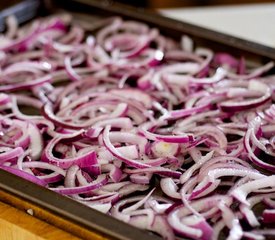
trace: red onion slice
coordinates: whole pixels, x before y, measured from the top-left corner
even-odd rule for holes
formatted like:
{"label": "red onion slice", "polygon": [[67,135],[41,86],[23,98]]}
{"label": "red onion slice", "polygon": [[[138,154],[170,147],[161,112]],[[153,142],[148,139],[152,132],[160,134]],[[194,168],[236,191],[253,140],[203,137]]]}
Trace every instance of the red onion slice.
{"label": "red onion slice", "polygon": [[88,192],[99,188],[106,184],[108,181],[107,177],[103,175],[101,175],[94,181],[84,186],[73,187],[59,188],[49,188],[52,190],[61,194],[67,195],[78,194],[86,193]]}
{"label": "red onion slice", "polygon": [[31,174],[24,171],[20,170],[16,168],[5,166],[1,165],[0,168],[1,169],[11,173],[20,177],[27,180],[32,182],[38,185],[45,187],[47,186],[47,182]]}
{"label": "red onion slice", "polygon": [[270,88],[266,85],[260,82],[255,80],[251,80],[248,85],[248,90],[252,91],[254,90],[262,92],[262,96],[260,98],[251,100],[246,100],[239,102],[230,101],[221,103],[220,106],[221,109],[226,112],[232,112],[241,111],[249,109],[258,107],[258,106],[262,105],[267,102],[271,99],[271,92]]}
{"label": "red onion slice", "polygon": [[67,136],[57,137],[52,139],[48,144],[44,150],[42,155],[41,158],[42,161],[51,163],[52,164],[60,167],[66,169],[73,165],[77,165],[80,167],[90,167],[97,164],[98,163],[97,158],[95,151],[92,150],[87,152],[82,155],[70,158],[65,159],[61,159],[54,156],[53,153],[54,148],[57,143],[62,140],[70,138],[79,136],[82,132],[78,132]]}
{"label": "red onion slice", "polygon": [[136,161],[136,160],[129,159],[121,155],[113,145],[110,140],[110,136],[109,138],[110,132],[110,126],[106,126],[104,131],[103,134],[103,142],[105,146],[112,155],[122,161],[126,164],[135,168],[146,168],[151,166],[146,164],[145,164],[140,161]]}

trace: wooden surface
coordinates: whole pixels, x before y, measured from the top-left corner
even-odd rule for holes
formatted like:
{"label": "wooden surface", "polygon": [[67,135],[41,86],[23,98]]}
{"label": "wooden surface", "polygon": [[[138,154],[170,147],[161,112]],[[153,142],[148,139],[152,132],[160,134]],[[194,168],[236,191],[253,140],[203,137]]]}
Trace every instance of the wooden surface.
{"label": "wooden surface", "polygon": [[4,203],[0,202],[0,240],[45,240],[43,239],[53,240],[59,239],[66,240],[80,240],[80,238],[74,236],[58,228],[53,226],[30,215],[24,212]]}
{"label": "wooden surface", "polygon": [[[98,233],[89,231],[67,220],[53,214],[31,203],[25,201],[4,191],[0,190],[0,240],[42,240],[46,239],[51,240],[78,240],[82,239],[97,240],[106,240],[111,239]],[[29,215],[26,211],[31,208],[33,212],[33,216]]]}

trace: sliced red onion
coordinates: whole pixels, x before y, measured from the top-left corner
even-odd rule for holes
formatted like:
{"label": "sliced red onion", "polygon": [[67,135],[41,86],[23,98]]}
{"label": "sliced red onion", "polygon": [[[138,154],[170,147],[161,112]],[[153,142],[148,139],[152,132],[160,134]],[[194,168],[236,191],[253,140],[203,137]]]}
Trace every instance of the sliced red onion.
{"label": "sliced red onion", "polygon": [[4,93],[0,93],[0,106],[4,106],[11,102],[10,96]]}
{"label": "sliced red onion", "polygon": [[270,62],[262,66],[257,68],[249,74],[245,75],[237,75],[233,73],[229,73],[227,74],[229,78],[238,79],[242,79],[247,80],[251,79],[256,78],[261,75],[262,75],[270,70],[274,67],[274,62]]}
{"label": "sliced red onion", "polygon": [[122,172],[119,167],[116,166],[112,164],[106,164],[108,165],[103,165],[101,168],[102,172],[109,171],[109,176],[113,182],[119,182],[121,180],[122,176]]}
{"label": "sliced red onion", "polygon": [[152,198],[148,199],[148,200],[146,204],[148,204],[148,207],[152,208],[156,213],[160,214],[164,214],[173,204],[172,205],[172,200],[165,198],[159,198],[155,199]]}
{"label": "sliced red onion", "polygon": [[170,157],[175,156],[179,153],[180,149],[180,148],[179,144],[175,143],[159,142],[155,142],[152,146],[152,153],[157,157]]}
{"label": "sliced red onion", "polygon": [[229,67],[234,69],[234,68],[236,69],[239,64],[238,60],[229,54],[225,53],[216,53],[214,57],[214,58],[213,62],[218,65],[222,65],[229,66]]}
{"label": "sliced red onion", "polygon": [[225,223],[230,230],[229,235],[229,239],[238,240],[242,239],[243,233],[243,231],[238,218],[237,218],[233,212],[227,205],[222,202],[220,202],[219,205],[219,207],[222,212],[222,216],[224,220]]}
{"label": "sliced red onion", "polygon": [[43,84],[51,81],[52,79],[50,75],[46,75],[46,76],[35,78],[37,79],[26,81],[28,82],[24,82],[13,84],[9,84],[0,86],[0,91],[6,92],[7,91],[15,91],[29,89],[35,86],[39,86]]}
{"label": "sliced red onion", "polygon": [[22,167],[25,168],[37,168],[50,170],[62,175],[65,176],[65,170],[63,170],[63,169],[51,164],[42,162],[34,161],[29,161],[31,162],[26,162],[22,163]]}
{"label": "sliced red onion", "polygon": [[174,239],[175,237],[172,229],[168,223],[166,218],[160,215],[155,215],[154,220],[150,228],[148,229],[159,234],[165,239],[170,240]]}
{"label": "sliced red onion", "polygon": [[131,120],[128,118],[112,118],[114,119],[109,119],[103,120],[98,122],[93,125],[95,127],[101,127],[110,126],[115,128],[128,129],[132,129],[133,126]]}
{"label": "sliced red onion", "polygon": [[208,105],[204,105],[196,107],[190,108],[191,109],[176,110],[169,112],[166,115],[162,116],[166,119],[176,119],[181,118],[192,115],[198,113],[202,112],[211,108],[210,104],[206,104]]}
{"label": "sliced red onion", "polygon": [[147,201],[154,191],[156,189],[151,190],[144,198],[143,198],[138,202],[131,206],[123,209],[122,212],[123,213],[125,214],[126,212],[126,214],[131,212],[132,211],[136,210],[140,207]]}
{"label": "sliced red onion", "polygon": [[174,210],[176,211],[173,211],[169,214],[167,219],[169,223],[172,227],[174,231],[184,237],[188,237],[194,239],[199,239],[203,240],[210,239],[212,234],[212,230],[208,223],[206,222],[204,218],[201,218],[196,216],[190,221],[188,225],[181,222],[181,220],[177,214],[178,214],[178,210]]}
{"label": "sliced red onion", "polygon": [[0,152],[1,150],[0,157],[0,163],[3,163],[7,161],[12,160],[20,156],[24,153],[24,150],[20,147],[16,147],[18,148],[10,149],[1,149]]}
{"label": "sliced red onion", "polygon": [[275,171],[275,165],[273,165],[269,163],[262,160],[256,156],[252,149],[252,147],[250,143],[253,133],[255,136],[255,131],[259,130],[261,122],[261,118],[257,117],[252,121],[250,123],[248,129],[244,138],[244,147],[248,154],[248,158],[255,164],[262,168],[266,169],[270,171]]}
{"label": "sliced red onion", "polygon": [[[139,155],[138,149],[136,145],[129,145],[131,146],[118,147],[117,150],[119,152],[124,156],[128,157],[126,158],[136,159],[140,156]],[[117,159],[117,158],[114,157],[108,150],[104,149],[105,150],[99,150],[97,154],[98,154],[98,160],[101,164],[105,164],[113,161]]]}
{"label": "sliced red onion", "polygon": [[70,57],[68,56],[67,56],[64,61],[65,68],[67,73],[69,77],[72,81],[77,81],[81,80],[81,78],[74,70],[72,66]]}
{"label": "sliced red onion", "polygon": [[35,160],[39,159],[43,150],[43,144],[44,146],[43,140],[41,136],[40,132],[36,125],[34,124],[29,123],[28,128],[28,132],[30,136],[30,146],[29,144],[30,151],[30,155],[33,160]]}
{"label": "sliced red onion", "polygon": [[210,170],[204,180],[201,182],[199,184],[193,191],[189,198],[190,199],[192,199],[203,196],[214,190],[215,188],[219,186],[220,182],[217,178],[227,176],[239,176],[243,177],[247,176],[251,179],[258,179],[263,178],[266,176],[255,171],[248,169],[225,168],[219,168],[221,169],[214,169]]}
{"label": "sliced red onion", "polygon": [[162,180],[161,178],[160,186],[163,192],[168,196],[175,199],[181,199],[181,196],[179,192],[178,193],[179,188],[178,187],[175,183],[172,178],[163,178]]}
{"label": "sliced red onion", "polygon": [[139,184],[149,184],[151,180],[153,174],[151,173],[137,173],[135,174],[131,174],[130,177],[131,182]]}
{"label": "sliced red onion", "polygon": [[14,36],[15,38],[16,33],[18,29],[18,25],[16,17],[13,15],[11,15],[7,17],[6,22],[7,26],[7,30],[6,34],[5,34],[7,38],[12,39]]}
{"label": "sliced red onion", "polygon": [[150,140],[157,141],[161,141],[169,143],[188,143],[189,141],[193,141],[193,136],[190,134],[183,134],[179,136],[173,135],[162,135],[153,133],[147,130],[148,126],[142,126],[140,129],[140,133]]}
{"label": "sliced red onion", "polygon": [[20,38],[15,40],[9,44],[7,44],[1,47],[2,50],[7,51],[13,50],[26,51],[30,46],[32,42],[32,46],[33,48],[34,44],[41,35],[58,33],[56,35],[60,35],[65,32],[65,28],[66,28],[63,22],[59,19],[55,19],[49,24],[44,24],[44,26],[40,23],[38,21],[33,23],[31,27],[31,32],[27,34],[20,39]]}
{"label": "sliced red onion", "polygon": [[212,77],[206,78],[202,78],[198,79],[194,78],[190,78],[189,81],[190,84],[211,84],[216,83],[220,81],[225,77],[227,72],[226,70],[222,68],[218,68],[216,72]]}
{"label": "sliced red onion", "polygon": [[274,223],[275,221],[275,210],[273,209],[265,209],[263,212],[262,218],[263,216],[263,221],[266,223]]}
{"label": "sliced red onion", "polygon": [[2,74],[5,76],[6,75],[13,74],[19,72],[26,72],[24,71],[30,72],[34,74],[41,75],[43,70],[44,71],[49,72],[52,68],[52,67],[49,63],[44,61],[44,62],[26,61],[25,62],[15,63],[11,65],[10,65],[4,69]]}
{"label": "sliced red onion", "polygon": [[[95,151],[92,150],[87,152],[80,156],[77,156],[72,158],[62,159],[58,158],[53,155],[53,151],[56,144],[63,139],[69,138],[65,136],[61,137],[58,137],[54,139],[51,140],[45,148],[41,157],[41,161],[48,162],[55,165],[65,169],[69,168],[73,164],[77,165],[81,167],[92,167],[90,166],[95,165],[98,163]],[[79,135],[78,131],[77,134],[70,135],[70,138]]]}
{"label": "sliced red onion", "polygon": [[146,168],[150,166],[146,164],[145,164],[140,161],[136,161],[136,160],[129,159],[121,155],[113,145],[110,140],[110,136],[109,138],[110,132],[110,126],[106,126],[104,131],[103,134],[103,142],[105,146],[112,155],[122,161],[126,164],[133,167],[138,168]]}
{"label": "sliced red onion", "polygon": [[[239,201],[244,204],[249,205],[251,205],[247,201],[246,199],[248,194],[252,192],[256,191],[260,189],[267,188],[274,188],[275,186],[275,176],[265,176],[267,177],[251,181],[238,187],[232,191],[231,195],[233,196]],[[274,190],[270,189],[271,192]]]}
{"label": "sliced red onion", "polygon": [[[199,47],[190,37],[184,36],[181,43],[163,35],[156,29],[135,21],[125,21],[117,17],[88,22],[66,15],[43,18],[19,28],[14,16],[7,19],[7,31],[1,36],[0,69],[0,168],[43,186],[142,229],[146,229],[170,240],[185,237],[193,239],[220,239],[223,235],[228,239],[263,239],[267,235],[273,236],[275,179],[271,173],[274,172],[275,138],[274,78],[272,74],[273,62],[257,66],[244,56],[235,56],[225,52],[216,53],[209,49]],[[258,203],[262,210],[257,212]]]}
{"label": "sliced red onion", "polygon": [[150,229],[149,225],[150,226],[151,226],[153,222],[154,218],[154,214],[152,210],[148,209],[141,209],[143,210],[138,210],[134,211],[131,213],[131,217],[129,221],[130,224],[142,229]]}
{"label": "sliced red onion", "polygon": [[92,208],[103,213],[107,214],[110,210],[112,206],[112,204],[110,203],[93,203],[89,202],[81,201],[82,203],[87,205]]}
{"label": "sliced red onion", "polygon": [[88,192],[99,188],[106,184],[108,181],[107,177],[104,175],[100,175],[96,180],[89,184],[84,186],[69,187],[63,188],[49,188],[52,190],[61,194],[67,195],[78,194],[86,193]]}
{"label": "sliced red onion", "polygon": [[85,133],[84,132],[85,137],[88,137],[90,139],[97,139],[102,131],[104,129],[100,127],[92,127],[88,129],[87,129]]}
{"label": "sliced red onion", "polygon": [[1,165],[0,168],[1,169],[11,173],[20,177],[36,184],[41,186],[45,187],[47,186],[47,182],[43,180],[38,178],[38,177],[31,174],[27,172],[20,170],[16,168],[5,166]]}
{"label": "sliced red onion", "polygon": [[137,37],[137,42],[134,47],[133,49],[126,51],[120,53],[119,56],[121,58],[131,58],[139,56],[142,52],[142,51],[146,49],[150,43],[156,36],[159,33],[155,30],[157,29],[152,29],[148,34],[147,32],[145,36],[143,35]]}
{"label": "sliced red onion", "polygon": [[148,144],[148,143],[147,139],[143,137],[133,133],[129,132],[125,132],[119,131],[121,132],[110,132],[110,138],[111,142],[115,142],[126,143],[131,144],[138,145],[139,152],[142,153],[146,152],[146,148]]}
{"label": "sliced red onion", "polygon": [[260,98],[251,100],[245,100],[240,102],[230,101],[221,103],[220,106],[221,109],[226,112],[232,112],[241,111],[249,109],[258,107],[269,101],[271,98],[271,91],[269,87],[263,83],[260,82],[255,80],[251,80],[248,85],[248,90],[253,91],[259,91],[263,94],[262,95]]}
{"label": "sliced red onion", "polygon": [[187,182],[195,171],[201,167],[201,165],[202,165],[208,161],[208,160],[212,158],[214,152],[213,151],[209,153],[203,157],[198,161],[195,164],[182,174],[180,178],[180,182],[183,183]]}
{"label": "sliced red onion", "polygon": [[56,116],[55,116],[53,112],[53,108],[52,104],[48,102],[42,108],[42,113],[45,118],[49,120],[55,124],[60,126],[63,127],[74,129],[82,129],[82,127],[77,125],[71,124],[67,124],[69,123],[64,122]]}
{"label": "sliced red onion", "polygon": [[272,194],[263,194],[255,196],[253,196],[247,199],[248,203],[249,201],[250,206],[243,204],[240,205],[240,210],[242,214],[243,214],[247,221],[252,227],[256,227],[261,225],[256,216],[255,212],[253,211],[253,207],[263,201],[265,202],[265,199],[268,199],[268,197],[274,197],[275,195],[271,193]]}
{"label": "sliced red onion", "polygon": [[139,206],[144,204],[144,199],[143,201],[144,197],[146,202],[147,199],[146,196],[141,196],[139,197],[134,197],[124,200],[122,200],[117,203],[116,203],[115,207],[111,209],[111,214],[121,220],[127,222],[130,220],[131,216],[131,215],[126,212],[126,213],[123,212],[119,209],[122,207],[130,203],[134,203],[130,208],[130,210],[132,206],[136,210]]}
{"label": "sliced red onion", "polygon": [[268,207],[275,208],[275,201],[269,198],[269,196],[266,196],[263,200],[263,201]]}
{"label": "sliced red onion", "polygon": [[151,96],[139,90],[135,89],[114,89],[116,90],[111,90],[110,93],[116,95],[121,96],[124,98],[131,99],[129,100],[134,100],[143,104],[148,109],[152,107],[152,100]]}
{"label": "sliced red onion", "polygon": [[161,167],[147,167],[149,168],[139,169],[135,169],[131,170],[129,169],[125,169],[124,172],[129,173],[152,173],[157,174],[163,176],[170,177],[174,178],[179,179],[182,174],[182,173],[178,171],[174,171],[167,168]]}

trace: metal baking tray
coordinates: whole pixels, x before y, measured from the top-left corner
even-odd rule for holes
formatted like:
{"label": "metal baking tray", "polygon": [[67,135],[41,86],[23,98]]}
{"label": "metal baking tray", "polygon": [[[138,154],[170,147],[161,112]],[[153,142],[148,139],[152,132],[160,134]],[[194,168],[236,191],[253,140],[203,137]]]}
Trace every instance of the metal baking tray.
{"label": "metal baking tray", "polygon": [[[224,51],[229,52],[237,56],[244,56],[253,62],[258,63],[264,63],[271,60],[275,60],[275,49],[207,29],[187,23],[174,20],[161,16],[156,13],[147,11],[141,8],[133,8],[124,6],[114,1],[80,0],[25,0],[9,8],[5,9],[0,12],[0,32],[5,30],[4,20],[8,15],[13,14],[17,17],[20,23],[23,24],[39,16],[44,16],[61,11],[65,11],[75,14],[76,18],[82,16],[82,19],[95,18],[119,15],[126,19],[132,19],[145,22],[151,26],[159,28],[162,33],[178,40],[184,33],[192,37],[197,45],[209,47],[215,51]],[[7,203],[23,210],[34,209],[35,216],[41,219],[57,226],[83,239],[146,239],[154,240],[161,239],[152,233],[138,229],[83,205],[71,199],[39,186],[18,177],[0,169],[0,201]]]}

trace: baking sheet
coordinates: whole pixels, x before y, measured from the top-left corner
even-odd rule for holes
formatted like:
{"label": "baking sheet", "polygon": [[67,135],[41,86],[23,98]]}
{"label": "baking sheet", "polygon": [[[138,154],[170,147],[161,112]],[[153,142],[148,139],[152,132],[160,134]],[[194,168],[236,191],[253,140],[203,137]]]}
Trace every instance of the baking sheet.
{"label": "baking sheet", "polygon": [[[77,12],[76,16],[87,18],[84,14],[88,14],[91,16],[107,16],[120,15],[127,19],[133,19],[145,22],[160,29],[163,34],[178,39],[184,34],[187,34],[193,38],[198,45],[210,47],[215,51],[229,51],[237,56],[243,55],[255,62],[265,63],[271,59],[275,59],[275,50],[271,48],[216,32],[186,23],[166,18],[161,16],[156,13],[148,13],[143,9],[136,9],[126,8],[112,1],[97,1],[93,0],[53,1],[27,0],[12,8],[4,10],[0,14],[0,31],[4,29],[3,19],[10,14],[15,14],[21,23],[27,22],[37,16],[47,15],[61,11]],[[6,172],[0,170],[0,200],[17,205],[3,195],[9,194],[17,197],[25,201],[38,206],[54,215],[58,216],[76,224],[84,229],[98,233],[103,236],[114,239],[160,239],[159,237],[147,231],[140,230],[113,218],[109,216],[87,207],[73,200],[44,188],[38,186],[25,180]],[[72,231],[69,227],[66,231]]]}

